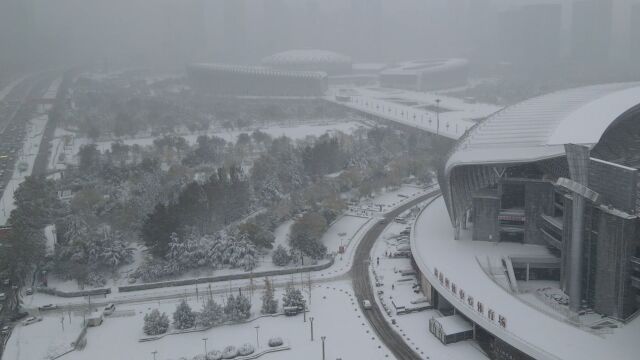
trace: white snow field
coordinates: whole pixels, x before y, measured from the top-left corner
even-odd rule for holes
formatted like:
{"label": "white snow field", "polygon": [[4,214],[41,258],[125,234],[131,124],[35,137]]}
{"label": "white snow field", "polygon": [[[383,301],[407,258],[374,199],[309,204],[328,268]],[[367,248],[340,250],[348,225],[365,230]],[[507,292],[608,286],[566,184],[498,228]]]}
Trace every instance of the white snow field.
{"label": "white snow field", "polygon": [[[309,136],[320,136],[326,133],[330,133],[341,132],[351,134],[360,128],[367,127],[365,124],[358,121],[347,121],[339,122],[335,120],[326,119],[310,123],[306,123],[287,125],[275,125],[267,127],[259,127],[243,130],[237,130],[229,131],[222,129],[215,129],[205,132],[178,134],[175,135],[184,137],[187,142],[192,145],[196,143],[198,137],[204,135],[220,137],[229,142],[235,142],[241,133],[246,133],[250,134],[255,130],[259,130],[270,135],[274,138],[285,136],[295,140],[302,140]],[[53,154],[51,159],[55,164],[60,153],[64,152],[67,159],[66,161],[73,161],[77,155],[79,150],[82,145],[93,143],[90,139],[82,137],[77,137],[75,133],[62,129],[58,128],[55,133],[55,137],[52,141]],[[127,145],[137,145],[144,147],[153,145],[153,141],[161,136],[155,137],[149,136],[134,138],[123,138],[122,142]],[[117,140],[112,140],[95,142],[99,151],[104,152],[111,149],[111,144]],[[72,136],[72,145],[66,148],[60,144],[64,136]]]}
{"label": "white snow field", "polygon": [[[166,360],[184,357],[190,358],[204,352],[203,338],[208,338],[207,350],[221,350],[228,345],[240,346],[245,343],[256,345],[256,331],[255,326],[259,326],[259,347],[264,348],[271,337],[281,337],[292,349],[262,356],[261,359],[296,360],[310,358],[321,358],[321,336],[326,336],[325,349],[327,359],[393,359],[388,350],[373,333],[360,311],[349,281],[339,281],[334,283],[313,285],[309,310],[306,323],[302,314],[292,317],[281,316],[260,318],[246,324],[226,325],[205,331],[165,336],[157,341],[141,342],[137,341],[143,336],[142,327],[144,314],[157,307],[171,316],[179,299],[118,306],[117,313],[122,312],[126,316],[107,317],[101,326],[89,328],[87,335],[87,344],[84,350],[72,352],[64,356],[64,360],[75,360],[152,359],[152,351],[157,351],[156,360]],[[60,314],[53,314],[45,317],[45,321],[25,327],[19,326],[15,331],[20,334],[20,351],[16,351],[17,347],[12,345],[5,356],[4,360],[35,360],[44,358],[45,342],[63,343],[68,340],[60,330]],[[255,316],[259,312],[261,291],[255,291],[253,297],[252,311]],[[200,310],[203,301],[190,297],[189,302],[193,310]],[[310,317],[314,317],[314,342],[310,340],[311,332]],[[220,303],[222,297],[214,294],[214,299]],[[276,298],[281,300],[281,291],[276,291]],[[82,321],[81,317],[72,319],[77,323]],[[308,298],[308,292],[305,287],[304,295]],[[24,348],[29,344],[29,352]],[[35,337],[26,339],[26,335]]]}
{"label": "white snow field", "polygon": [[[418,92],[406,90],[364,87],[352,87],[347,89],[352,95],[347,102],[339,102],[334,100],[334,96],[328,96],[327,99],[347,107],[355,109],[393,121],[398,123],[434,133],[453,139],[458,139],[468,129],[475,124],[478,119],[482,119],[502,109],[502,107],[490,104],[474,103],[457,98],[433,92]],[[332,88],[329,93],[337,93],[339,89]]]}

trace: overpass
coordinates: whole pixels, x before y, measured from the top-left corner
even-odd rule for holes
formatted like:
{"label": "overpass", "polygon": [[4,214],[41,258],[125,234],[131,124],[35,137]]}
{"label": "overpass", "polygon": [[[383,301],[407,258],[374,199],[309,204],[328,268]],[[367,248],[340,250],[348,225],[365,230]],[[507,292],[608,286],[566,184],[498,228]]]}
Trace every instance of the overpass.
{"label": "overpass", "polygon": [[327,100],[356,111],[365,114],[374,119],[387,121],[397,124],[410,127],[455,140],[462,136],[465,132],[479,121],[502,109],[502,107],[489,104],[476,103],[469,99],[465,99],[449,96],[445,93],[426,93],[395,89],[352,87],[350,88],[330,89]]}

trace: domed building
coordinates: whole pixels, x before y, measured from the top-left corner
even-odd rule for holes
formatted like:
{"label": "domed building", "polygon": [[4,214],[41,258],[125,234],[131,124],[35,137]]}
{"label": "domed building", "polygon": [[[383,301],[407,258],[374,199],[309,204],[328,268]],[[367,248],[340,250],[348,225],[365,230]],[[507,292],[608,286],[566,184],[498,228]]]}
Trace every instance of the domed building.
{"label": "domed building", "polygon": [[291,50],[278,53],[263,58],[261,62],[263,66],[281,70],[306,71],[320,71],[325,72],[329,75],[349,74],[352,70],[352,59],[348,56],[338,53],[330,51],[314,49],[309,50]]}

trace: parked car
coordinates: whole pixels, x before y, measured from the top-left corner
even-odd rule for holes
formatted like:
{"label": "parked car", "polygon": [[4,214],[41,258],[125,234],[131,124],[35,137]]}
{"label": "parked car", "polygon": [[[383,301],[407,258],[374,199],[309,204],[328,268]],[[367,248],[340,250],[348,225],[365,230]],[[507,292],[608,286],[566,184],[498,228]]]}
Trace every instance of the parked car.
{"label": "parked car", "polygon": [[32,295],[34,291],[33,292],[33,288],[27,288],[25,292],[26,295]]}
{"label": "parked car", "polygon": [[23,325],[27,326],[28,325],[41,321],[43,319],[38,317],[32,316],[23,321]]}
{"label": "parked car", "polygon": [[41,306],[38,308],[40,311],[44,311],[57,309],[57,305],[52,304],[49,304]]}
{"label": "parked car", "polygon": [[370,310],[372,307],[372,305],[370,301],[365,299],[364,301],[363,299],[363,308],[366,310]]}
{"label": "parked car", "polygon": [[6,298],[6,294],[4,293],[0,293],[0,301],[4,301]]}
{"label": "parked car", "polygon": [[113,314],[113,313],[115,310],[116,309],[115,304],[111,303],[106,306],[105,307],[103,313],[106,316]]}
{"label": "parked car", "polygon": [[0,334],[5,336],[9,334],[10,330],[10,327],[9,326],[5,326],[0,330]]}

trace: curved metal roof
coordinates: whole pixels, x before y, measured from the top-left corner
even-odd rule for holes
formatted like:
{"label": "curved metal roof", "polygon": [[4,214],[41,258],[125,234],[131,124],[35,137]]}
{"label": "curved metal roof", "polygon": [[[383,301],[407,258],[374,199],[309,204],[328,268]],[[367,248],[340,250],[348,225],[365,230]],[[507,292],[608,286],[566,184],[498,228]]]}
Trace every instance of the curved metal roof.
{"label": "curved metal roof", "polygon": [[632,108],[640,104],[640,82],[589,86],[560,91],[530,99],[518,104],[508,107],[488,118],[472,128],[456,145],[445,166],[445,175],[448,175],[453,167],[468,164],[501,164],[530,162],[564,155],[564,144],[572,143],[586,145],[591,147],[595,146],[609,126],[617,119]]}

